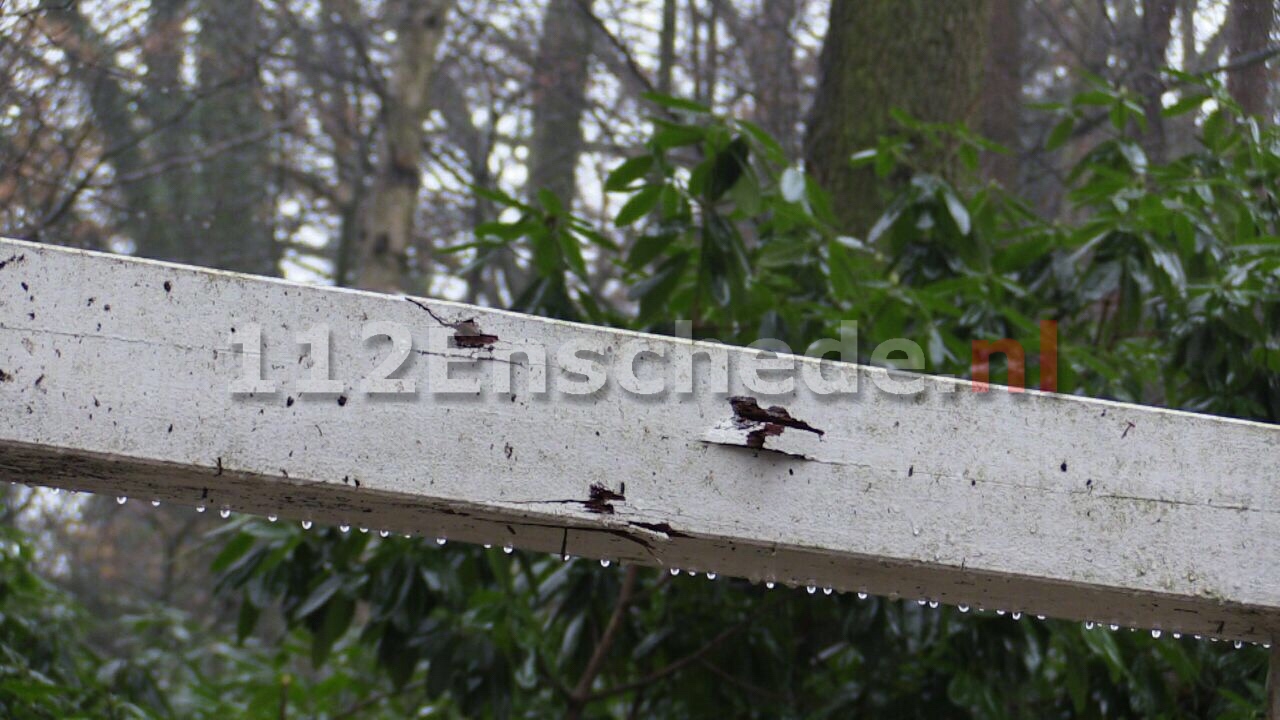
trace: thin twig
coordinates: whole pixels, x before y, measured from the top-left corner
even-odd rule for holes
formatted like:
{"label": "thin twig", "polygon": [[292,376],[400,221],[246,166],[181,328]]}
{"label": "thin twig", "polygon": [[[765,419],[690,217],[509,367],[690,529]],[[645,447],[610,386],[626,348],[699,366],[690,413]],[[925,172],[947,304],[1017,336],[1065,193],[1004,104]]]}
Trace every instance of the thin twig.
{"label": "thin twig", "polygon": [[578,6],[586,17],[614,48],[636,81],[643,85],[647,92],[656,93],[656,87],[636,61],[630,52],[617,36],[610,31],[599,16],[592,11],[586,0],[578,0]]}
{"label": "thin twig", "polygon": [[699,661],[722,643],[747,626],[754,618],[747,618],[737,624],[726,629],[713,638],[700,648],[692,653],[661,668],[638,680],[613,687],[594,693],[587,698],[587,702],[591,702],[622,694],[648,686],[673,674],[687,666]]}
{"label": "thin twig", "polygon": [[1227,63],[1199,71],[1195,75],[1208,75],[1222,73],[1229,73],[1250,67],[1259,63],[1265,62],[1271,58],[1280,55],[1280,44],[1275,44],[1246,54]]}
{"label": "thin twig", "polygon": [[617,638],[627,611],[631,604],[640,567],[632,565],[627,568],[621,588],[608,624],[570,697],[570,707],[565,717],[571,720],[581,717],[583,709],[593,698],[589,693],[592,685],[599,674]]}

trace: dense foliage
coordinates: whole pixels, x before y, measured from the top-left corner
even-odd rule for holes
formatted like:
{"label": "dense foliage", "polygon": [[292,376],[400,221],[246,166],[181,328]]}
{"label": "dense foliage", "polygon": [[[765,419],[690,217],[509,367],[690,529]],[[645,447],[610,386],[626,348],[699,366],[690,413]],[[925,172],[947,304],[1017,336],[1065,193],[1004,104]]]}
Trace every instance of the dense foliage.
{"label": "dense foliage", "polygon": [[[760,586],[491,549],[247,521],[227,526],[217,568],[222,592],[239,600],[242,648],[192,649],[189,672],[141,664],[127,688],[118,669],[84,649],[62,623],[87,622],[33,575],[21,553],[5,553],[0,600],[0,704],[36,708],[34,716],[169,715],[177,702],[186,716],[432,716],[1084,718],[1123,717],[1260,718],[1267,653],[1257,648],[984,612]],[[1033,357],[1042,318],[1060,322],[1062,391],[1277,422],[1280,411],[1280,133],[1245,118],[1215,83],[1182,77],[1182,98],[1168,113],[1197,113],[1201,150],[1165,163],[1151,163],[1136,138],[1143,107],[1125,92],[1100,89],[1044,111],[1061,116],[1050,142],[1109,128],[1067,178],[1072,208],[1064,221],[1042,219],[1004,188],[949,181],[916,169],[914,156],[951,152],[960,166],[975,169],[982,154],[1000,151],[962,129],[900,119],[901,133],[854,157],[883,179],[886,211],[863,238],[836,232],[829,199],[765,132],[748,122],[717,116],[695,103],[656,96],[652,139],[610,176],[607,188],[623,197],[614,232],[594,227],[549,192],[529,204],[486,188],[475,191],[508,210],[457,252],[479,266],[512,252],[529,254],[533,275],[514,310],[667,333],[676,319],[690,319],[697,335],[740,344],[773,336],[800,350],[852,319],[861,323],[865,352],[886,337],[916,338],[926,350],[929,371],[966,375],[972,339],[1019,338]],[[583,255],[611,257],[618,269],[618,285],[597,286]]]}

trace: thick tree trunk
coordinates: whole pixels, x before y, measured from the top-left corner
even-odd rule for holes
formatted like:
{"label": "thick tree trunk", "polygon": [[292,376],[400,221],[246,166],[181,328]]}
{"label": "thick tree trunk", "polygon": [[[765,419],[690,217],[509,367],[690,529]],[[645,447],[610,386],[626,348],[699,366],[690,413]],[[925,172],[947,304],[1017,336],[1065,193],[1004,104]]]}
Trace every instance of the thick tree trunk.
{"label": "thick tree trunk", "polygon": [[[180,0],[158,0],[150,4],[146,27],[147,41],[141,45],[148,77],[155,85],[147,84],[145,91],[145,113],[150,125],[159,127],[150,141],[139,146],[132,163],[132,172],[138,172],[147,164],[163,158],[179,158],[191,152],[193,144],[188,124],[169,120],[181,116],[187,97],[180,74],[185,40],[181,26],[184,19],[184,2]],[[139,222],[128,223],[139,255],[196,264],[191,231],[192,196],[199,196],[200,181],[191,167],[178,167],[138,184],[138,189],[123,192],[132,211],[144,210]],[[118,165],[127,174],[127,162]],[[142,160],[143,153],[151,159]]]}
{"label": "thick tree trunk", "polygon": [[67,24],[70,51],[87,68],[82,76],[94,121],[110,151],[117,191],[124,205],[117,222],[134,242],[139,256],[268,275],[278,274],[279,249],[270,231],[269,161],[263,148],[268,124],[262,108],[257,70],[259,29],[258,4],[253,0],[222,0],[201,4],[201,29],[195,42],[197,81],[194,87],[184,84],[180,72],[185,36],[181,26],[190,9],[179,0],[158,0],[147,7],[145,40],[140,45],[149,80],[137,95],[118,80],[131,74],[118,70],[110,58],[110,48],[77,5],[49,6],[49,19]]}
{"label": "thick tree trunk", "polygon": [[[1227,25],[1231,63],[1244,62],[1267,47],[1277,14],[1275,0],[1231,0]],[[1228,77],[1228,89],[1231,95],[1247,114],[1270,119],[1271,109],[1269,98],[1270,86],[1266,61],[1255,61],[1232,71]]]}
{"label": "thick tree trunk", "polygon": [[194,226],[192,233],[178,238],[178,242],[196,244],[189,252],[197,264],[263,275],[279,274],[280,249],[272,235],[270,222],[273,214],[267,139],[269,121],[259,99],[260,87],[257,70],[258,10],[257,0],[217,0],[208,4],[198,38],[200,87],[205,95],[196,117],[198,146],[209,151],[209,158],[199,166],[198,196],[188,200],[193,212],[183,220]]}
{"label": "thick tree trunk", "polygon": [[[820,78],[805,145],[806,163],[810,173],[831,193],[838,220],[848,231],[865,232],[880,210],[882,186],[870,170],[850,168],[850,157],[855,152],[875,146],[878,137],[897,130],[889,112],[896,108],[927,122],[973,122],[977,113],[984,66],[990,0],[839,0],[831,4],[828,34],[820,58]],[[932,158],[933,170],[952,175],[957,168],[943,158]]]}
{"label": "thick tree trunk", "polygon": [[[591,0],[549,0],[533,69],[532,137],[530,142],[529,171],[526,193],[535,204],[540,191],[547,190],[556,195],[566,207],[572,207],[576,194],[576,169],[585,142],[580,121],[587,105],[586,93],[594,27],[590,21]],[[512,297],[520,296],[528,282],[528,272],[517,264],[514,254],[508,253],[501,258],[500,265],[506,286]]]}
{"label": "thick tree trunk", "polygon": [[533,72],[533,127],[530,155],[529,194],[534,197],[542,190],[550,190],[570,206],[576,194],[576,169],[583,145],[581,118],[586,106],[586,94],[591,48],[591,28],[587,16],[591,2],[579,0],[549,0]]}
{"label": "thick tree trunk", "polygon": [[1167,155],[1168,143],[1165,130],[1162,97],[1165,87],[1160,71],[1167,66],[1167,55],[1172,36],[1172,22],[1176,9],[1176,0],[1142,0],[1143,13],[1136,62],[1136,85],[1143,98],[1143,107],[1147,125],[1143,141],[1144,149],[1152,162],[1162,162]]}
{"label": "thick tree trunk", "polygon": [[443,37],[451,0],[397,0],[388,3],[387,11],[398,33],[391,72],[382,101],[381,120],[384,125],[377,170],[362,222],[360,262],[357,284],[360,288],[389,292],[405,291],[409,266],[409,249],[413,239],[414,220],[421,180],[422,126],[430,109],[429,84],[435,67],[437,50]]}
{"label": "thick tree trunk", "polygon": [[761,47],[758,55],[761,59],[757,88],[757,101],[762,111],[760,117],[762,126],[776,138],[790,154],[799,151],[798,121],[800,110],[800,79],[795,64],[795,41],[790,27],[798,11],[797,0],[764,0],[761,13]]}
{"label": "thick tree trunk", "polygon": [[292,35],[300,56],[322,59],[323,65],[304,64],[301,69],[313,91],[320,109],[317,119],[332,146],[336,181],[333,191],[333,204],[338,217],[336,245],[333,249],[334,268],[333,281],[338,287],[354,284],[360,235],[363,229],[361,219],[368,188],[366,184],[373,174],[371,143],[357,121],[360,91],[344,79],[335,77],[329,69],[355,66],[359,58],[352,45],[349,33],[345,29],[361,22],[362,12],[355,0],[320,0],[320,32],[301,24]]}
{"label": "thick tree trunk", "polygon": [[991,153],[984,158],[983,173],[985,177],[1011,189],[1017,185],[1019,176],[1020,122],[1022,102],[1023,59],[1022,46],[1024,0],[992,0],[989,44],[982,104],[983,110],[983,131],[986,136],[1010,150],[1008,154]]}

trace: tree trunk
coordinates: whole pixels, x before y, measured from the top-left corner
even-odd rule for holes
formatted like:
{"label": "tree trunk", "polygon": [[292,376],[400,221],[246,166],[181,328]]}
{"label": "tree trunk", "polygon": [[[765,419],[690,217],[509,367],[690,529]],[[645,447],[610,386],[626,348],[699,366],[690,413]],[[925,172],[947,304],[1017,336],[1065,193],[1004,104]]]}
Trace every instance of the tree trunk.
{"label": "tree trunk", "polygon": [[530,149],[530,170],[527,194],[534,199],[541,190],[551,190],[569,207],[576,194],[576,169],[583,145],[581,118],[586,106],[586,94],[591,48],[591,30],[586,14],[591,9],[589,0],[550,0],[547,8],[533,72],[532,139]]}
{"label": "tree trunk", "polygon": [[1019,174],[1020,120],[1022,103],[1023,67],[1022,41],[1024,0],[992,0],[992,9],[989,29],[990,35],[982,102],[983,110],[983,131],[986,136],[1009,150],[1008,154],[991,153],[984,157],[983,176],[1008,188],[1017,187]]}
{"label": "tree trunk", "polygon": [[331,144],[336,183],[333,189],[333,203],[338,219],[336,245],[332,250],[334,263],[333,280],[335,285],[346,287],[355,283],[359,240],[363,227],[361,220],[368,188],[367,183],[374,173],[370,139],[357,120],[361,91],[345,80],[335,77],[329,69],[355,66],[361,59],[352,44],[349,29],[363,22],[362,12],[356,0],[320,0],[320,22],[318,28],[300,24],[292,34],[299,56],[318,59],[322,65],[304,64],[301,68],[320,108],[317,118]]}
{"label": "tree trunk", "polygon": [[1142,31],[1138,46],[1136,62],[1136,85],[1143,98],[1143,107],[1147,125],[1143,141],[1144,148],[1150,160],[1154,163],[1162,162],[1167,154],[1168,145],[1164,122],[1162,96],[1166,89],[1160,72],[1167,64],[1167,55],[1172,36],[1172,22],[1176,9],[1176,0],[1143,0]]}
{"label": "tree trunk", "polygon": [[196,117],[198,147],[209,150],[209,158],[199,165],[198,196],[189,199],[191,214],[184,218],[192,231],[176,241],[195,245],[189,252],[197,264],[262,275],[278,275],[280,250],[269,227],[273,214],[269,159],[265,135],[269,122],[260,102],[260,86],[257,71],[258,12],[256,0],[216,0],[208,3],[198,40],[200,88],[205,95]]}
{"label": "tree trunk", "polygon": [[[1231,63],[1247,62],[1249,58],[1266,48],[1275,22],[1276,8],[1274,0],[1231,0],[1227,25]],[[1228,77],[1228,89],[1231,95],[1247,114],[1258,116],[1270,120],[1271,114],[1269,99],[1269,78],[1265,61],[1255,61],[1232,71]]]}
{"label": "tree trunk", "polygon": [[673,73],[675,62],[675,48],[677,16],[676,0],[663,0],[663,7],[662,24],[660,32],[659,67],[657,83],[658,92],[665,95],[671,95],[673,87]]}
{"label": "tree trunk", "polygon": [[[185,38],[181,29],[185,3],[180,0],[159,0],[150,4],[142,52],[148,78],[155,84],[145,88],[145,112],[150,125],[158,128],[149,140],[139,146],[131,161],[117,164],[124,173],[137,172],[150,163],[167,158],[180,158],[192,150],[191,130],[187,123],[170,121],[181,116],[187,99],[183,82],[180,76]],[[201,183],[191,167],[178,167],[138,184],[138,189],[123,191],[131,212],[143,211],[139,222],[130,222],[128,226],[139,255],[195,264],[191,218],[193,196],[199,196]]]}
{"label": "tree trunk", "polygon": [[758,16],[748,18],[740,14],[732,0],[715,0],[713,5],[734,37],[735,44],[750,72],[755,109],[752,118],[781,144],[789,158],[797,157],[800,149],[798,123],[800,112],[801,82],[795,61],[796,46],[791,27],[799,11],[798,0],[763,0]]}
{"label": "tree trunk", "polygon": [[761,46],[759,56],[763,61],[757,87],[757,102],[760,106],[762,126],[778,140],[791,156],[799,152],[798,120],[800,111],[801,82],[795,65],[795,44],[791,26],[798,12],[797,0],[764,0],[761,12]]}
{"label": "tree trunk", "polygon": [[687,0],[688,28],[689,34],[688,38],[691,74],[693,82],[693,98],[696,102],[705,103],[708,95],[705,89],[704,64],[703,65],[704,49],[702,34],[703,17],[698,7],[698,0]]}
{"label": "tree trunk", "polygon": [[124,206],[117,221],[135,244],[139,256],[268,275],[278,274],[279,249],[270,230],[270,163],[263,148],[268,129],[260,98],[257,72],[259,19],[255,0],[221,0],[199,4],[202,14],[201,30],[195,42],[197,81],[194,87],[184,83],[179,71],[186,38],[181,24],[191,9],[181,0],[158,0],[148,5],[144,40],[140,45],[149,80],[138,92],[136,108],[132,91],[119,82],[125,76],[110,59],[110,47],[88,20],[83,9],[73,4],[48,7],[50,21],[64,23],[74,41],[68,46],[85,68],[82,77],[93,118],[110,153],[116,189]]}
{"label": "tree trunk", "polygon": [[362,222],[360,262],[357,284],[360,288],[387,292],[400,292],[406,290],[415,214],[421,180],[422,126],[429,112],[429,84],[436,65],[436,52],[443,37],[450,0],[396,0],[387,4],[387,13],[398,33],[390,76],[382,101],[381,120],[384,125],[377,170]]}
{"label": "tree trunk", "polygon": [[[820,58],[820,78],[806,140],[806,163],[810,173],[831,193],[838,220],[848,231],[865,232],[879,212],[883,187],[871,170],[850,168],[851,154],[875,146],[878,138],[897,129],[889,111],[897,108],[921,120],[933,122],[970,122],[975,119],[983,73],[990,0],[852,0],[832,2],[827,36]],[[953,176],[957,169],[945,157],[921,158],[934,171]]]}

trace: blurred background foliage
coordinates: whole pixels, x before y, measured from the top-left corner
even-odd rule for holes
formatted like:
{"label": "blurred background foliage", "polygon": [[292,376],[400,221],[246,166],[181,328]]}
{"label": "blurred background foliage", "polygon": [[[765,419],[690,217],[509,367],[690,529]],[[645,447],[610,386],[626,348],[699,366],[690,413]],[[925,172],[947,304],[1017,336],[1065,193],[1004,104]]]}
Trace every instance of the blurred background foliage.
{"label": "blurred background foliage", "polygon": [[[1274,2],[1125,0],[1093,4],[1034,0],[885,0],[824,4],[796,0],[453,2],[105,1],[0,3],[3,117],[0,121],[0,229],[12,236],[327,283],[430,294],[573,320],[666,334],[688,319],[696,336],[737,344],[777,337],[799,352],[855,319],[865,354],[889,337],[918,340],[929,372],[968,375],[971,341],[1014,337],[1025,345],[1034,384],[1041,320],[1059,322],[1061,391],[1280,423],[1280,141],[1272,99]],[[1223,642],[1021,616],[1017,608],[964,609],[748,583],[574,559],[284,523],[7,487],[0,536],[0,714],[12,717],[683,717],[1262,718],[1267,652]]]}

